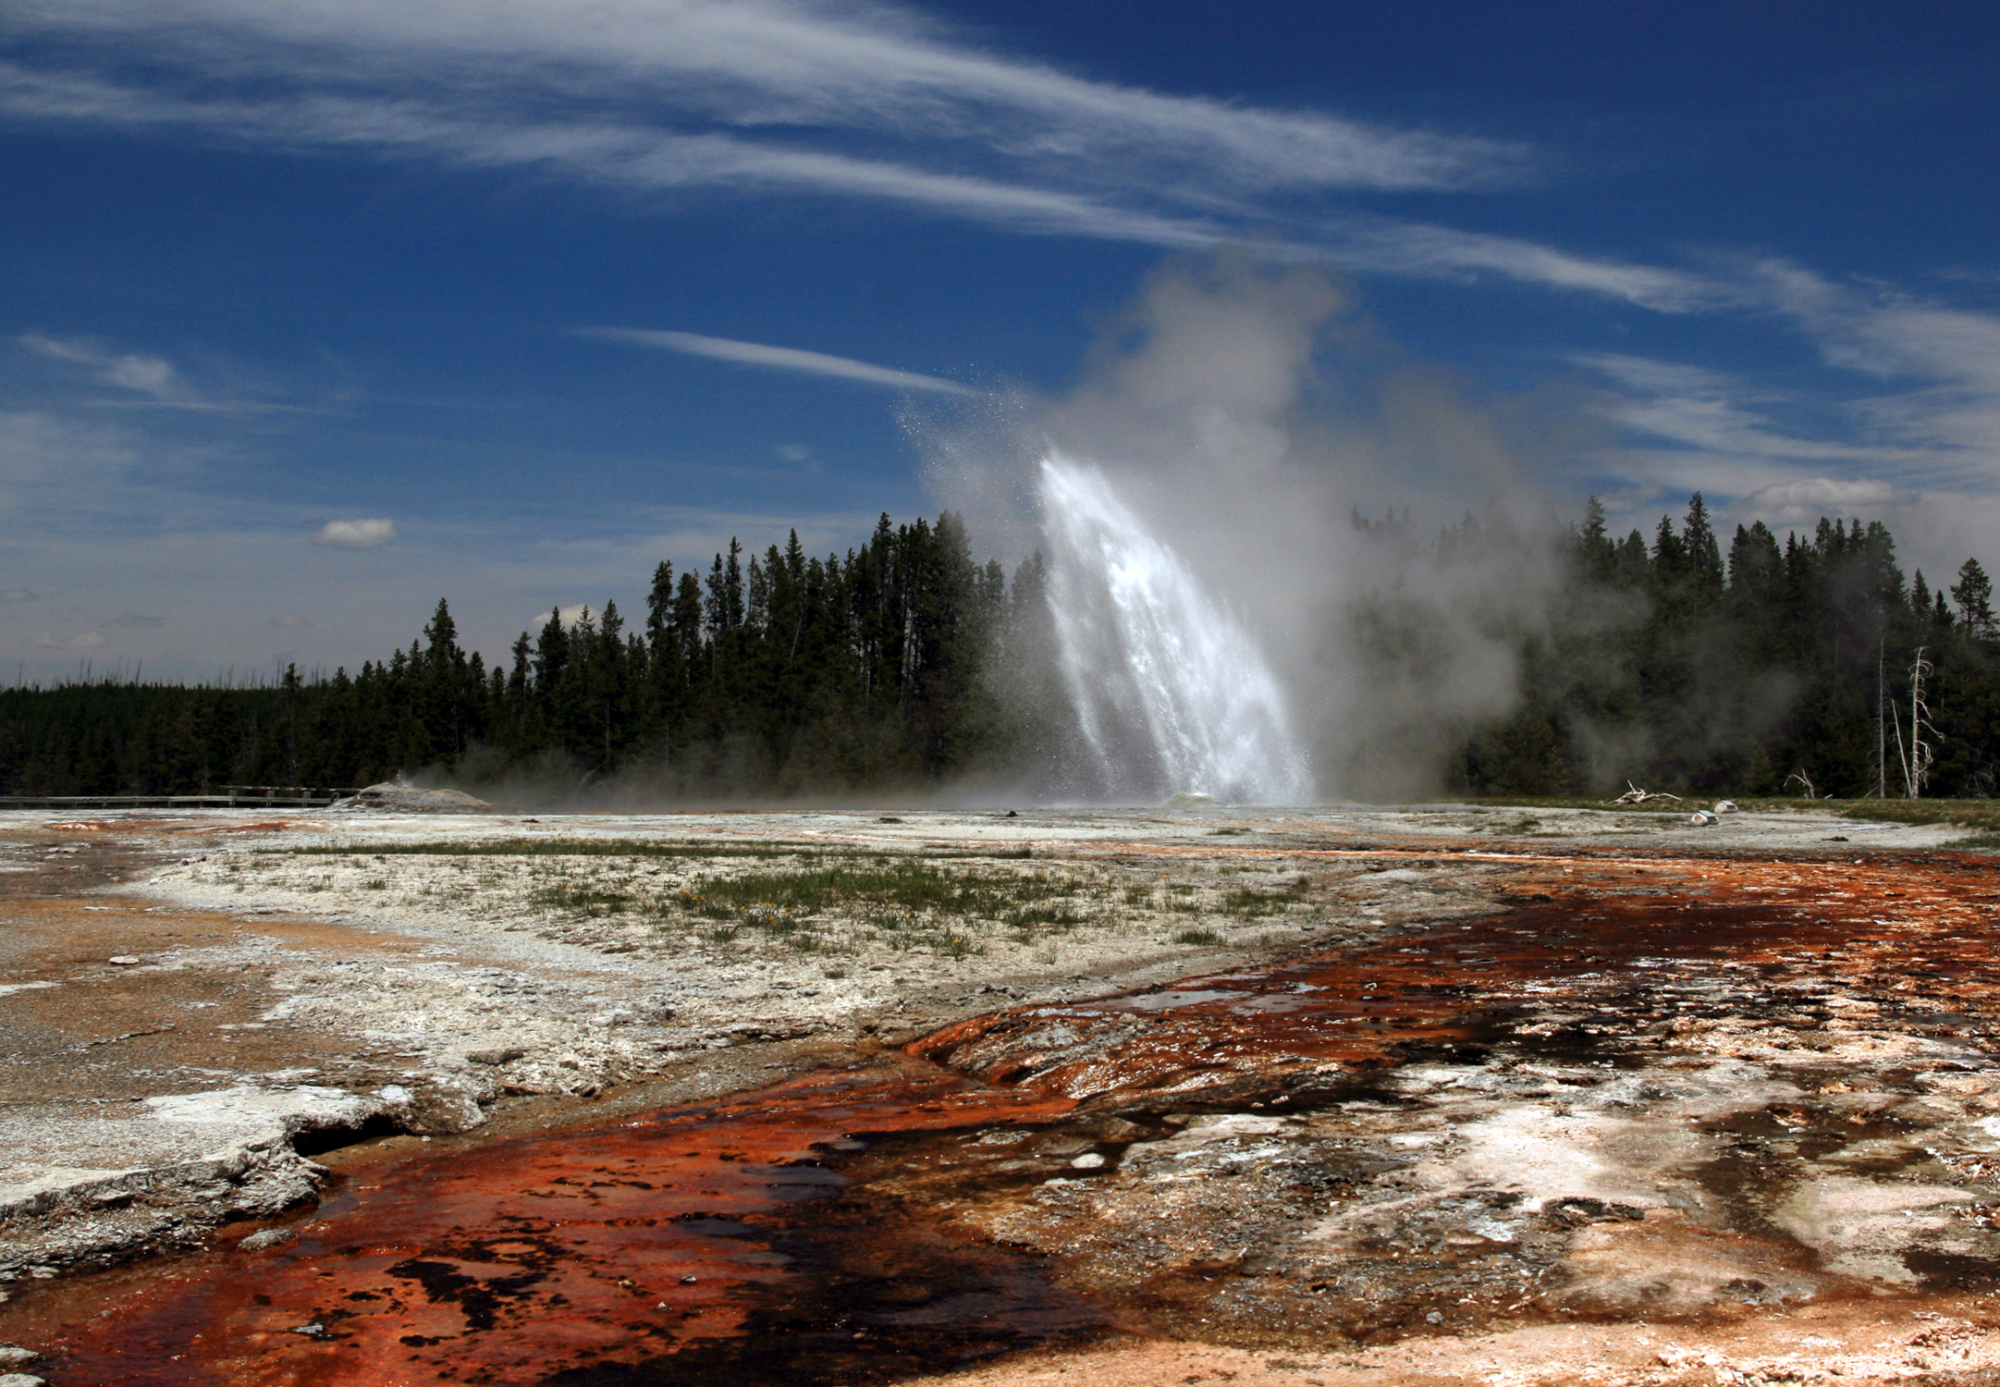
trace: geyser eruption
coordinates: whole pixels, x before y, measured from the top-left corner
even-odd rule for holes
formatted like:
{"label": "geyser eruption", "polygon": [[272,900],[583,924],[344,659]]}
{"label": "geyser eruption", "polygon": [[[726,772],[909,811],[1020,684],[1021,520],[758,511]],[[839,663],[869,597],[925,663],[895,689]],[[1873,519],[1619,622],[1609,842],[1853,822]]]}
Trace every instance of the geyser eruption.
{"label": "geyser eruption", "polygon": [[1157,801],[1179,792],[1239,803],[1303,803],[1314,797],[1307,756],[1293,729],[1282,690],[1252,635],[1232,613],[1208,596],[1185,561],[1120,501],[1099,469],[1052,454],[1041,462],[1040,497],[1044,528],[1052,551],[1049,595],[1062,673],[1101,781],[1094,790],[1111,799]]}

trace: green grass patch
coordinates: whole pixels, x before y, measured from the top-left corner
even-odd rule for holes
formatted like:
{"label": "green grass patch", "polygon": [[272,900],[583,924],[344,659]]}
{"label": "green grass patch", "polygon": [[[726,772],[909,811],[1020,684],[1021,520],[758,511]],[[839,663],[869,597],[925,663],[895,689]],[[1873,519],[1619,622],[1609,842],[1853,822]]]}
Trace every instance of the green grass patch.
{"label": "green grass patch", "polygon": [[687,894],[709,905],[725,905],[741,910],[766,906],[814,914],[839,905],[857,904],[916,912],[993,915],[1024,897],[1032,899],[1059,890],[1039,876],[942,870],[926,862],[879,859],[866,866],[832,865],[793,871],[747,873],[731,877],[714,877],[690,888]]}
{"label": "green grass patch", "polygon": [[1083,917],[1060,901],[1082,889],[1074,881],[1042,874],[941,868],[928,861],[875,856],[863,862],[833,863],[786,871],[753,872],[698,881],[659,905],[661,914],[675,910],[710,919],[760,927],[780,936],[794,933],[807,921],[829,913],[848,914],[865,927],[912,942],[928,942],[948,953],[952,948],[928,937],[942,920],[989,920],[1021,929],[1078,924]]}
{"label": "green grass patch", "polygon": [[1208,928],[1191,928],[1176,933],[1173,937],[1173,942],[1185,945],[1215,945],[1223,942],[1223,938],[1218,932]]}
{"label": "green grass patch", "polygon": [[595,918],[623,913],[633,903],[631,895],[567,883],[535,889],[528,897],[532,904],[573,911]]}
{"label": "green grass patch", "polygon": [[1003,916],[1003,922],[1011,928],[1022,931],[1057,929],[1067,930],[1083,923],[1083,917],[1072,908],[1065,906],[1033,906],[1015,909]]}
{"label": "green grass patch", "polygon": [[1310,888],[1310,879],[1302,876],[1266,887],[1242,886],[1228,892],[1222,898],[1218,909],[1226,913],[1247,917],[1282,913],[1294,902],[1302,898]]}

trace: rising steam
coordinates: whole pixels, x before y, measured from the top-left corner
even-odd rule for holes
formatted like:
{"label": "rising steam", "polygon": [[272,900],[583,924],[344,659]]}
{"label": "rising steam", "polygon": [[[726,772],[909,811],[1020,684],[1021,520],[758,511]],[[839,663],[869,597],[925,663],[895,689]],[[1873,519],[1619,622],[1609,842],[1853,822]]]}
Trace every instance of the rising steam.
{"label": "rising steam", "polygon": [[[1003,410],[945,425],[932,413],[914,431],[946,503],[972,516],[983,543],[1047,555],[1051,632],[1069,700],[1072,732],[1049,742],[1047,794],[1151,802],[1189,789],[1231,800],[1296,802],[1322,795],[1387,799],[1432,793],[1450,782],[1449,758],[1475,728],[1518,704],[1520,650],[1540,627],[1557,573],[1553,524],[1534,494],[1582,444],[1575,427],[1511,401],[1484,399],[1436,369],[1413,363],[1348,314],[1345,289],[1322,272],[1219,257],[1167,266],[1104,332],[1077,385],[1060,399],[1019,395]],[[1378,515],[1390,507],[1429,510],[1435,525],[1355,526],[1355,509]]]}

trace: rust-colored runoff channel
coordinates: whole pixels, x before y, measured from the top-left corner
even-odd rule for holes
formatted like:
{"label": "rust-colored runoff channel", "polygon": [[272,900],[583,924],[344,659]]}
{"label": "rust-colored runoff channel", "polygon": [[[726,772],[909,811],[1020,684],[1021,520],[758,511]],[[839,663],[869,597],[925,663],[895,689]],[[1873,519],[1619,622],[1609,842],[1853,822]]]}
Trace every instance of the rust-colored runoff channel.
{"label": "rust-colored runoff channel", "polygon": [[[1421,930],[1343,954],[1238,971],[1090,1003],[1015,1009],[958,1025],[886,1058],[805,1075],[753,1093],[611,1125],[519,1138],[369,1167],[341,1184],[278,1250],[246,1254],[230,1244],[153,1268],[26,1294],[0,1315],[0,1332],[47,1351],[46,1375],[63,1387],[135,1384],[674,1384],[867,1383],[938,1370],[1037,1343],[1145,1327],[1146,1310],[1107,1286],[1089,1303],[1055,1284],[1032,1258],[955,1233],[935,1211],[870,1194],[871,1180],[896,1168],[947,1163],[967,1130],[1006,1125],[1104,1132],[1105,1170],[1171,1111],[1314,1103],[1404,1060],[1505,1039],[1528,994],[1595,1001],[1606,1024],[1588,1044],[1610,1044],[1617,1008],[1642,1009],[1663,960],[1682,972],[1747,967],[1775,988],[1816,977],[1893,1002],[1918,986],[1930,1005],[1947,998],[1962,1038],[1979,1039],[1994,1012],[1993,869],[1981,859],[1938,857],[1886,862],[1624,861],[1526,868],[1509,913]],[[1055,1172],[1041,1167],[1014,1176],[1026,1188]]]}

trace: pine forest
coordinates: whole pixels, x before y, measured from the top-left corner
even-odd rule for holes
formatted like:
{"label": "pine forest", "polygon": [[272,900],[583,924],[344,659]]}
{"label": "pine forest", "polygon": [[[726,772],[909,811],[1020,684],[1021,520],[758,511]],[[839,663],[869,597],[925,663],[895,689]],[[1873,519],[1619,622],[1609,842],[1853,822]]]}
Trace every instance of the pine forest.
{"label": "pine forest", "polygon": [[[977,562],[963,519],[947,511],[936,522],[880,523],[867,543],[843,556],[807,557],[796,538],[747,558],[735,541],[701,574],[657,566],[642,616],[629,619],[614,603],[522,634],[500,661],[463,649],[446,600],[412,644],[358,669],[247,686],[185,686],[96,677],[0,691],[0,793],[15,795],[199,794],[221,785],[359,787],[403,774],[670,802],[921,792],[979,777],[994,785],[1054,787],[1070,740],[1039,555],[1007,573],[998,561]],[[1680,522],[1613,538],[1596,500],[1561,540],[1561,577],[1541,611],[1506,634],[1518,650],[1518,693],[1507,716],[1425,738],[1438,791],[1498,795],[1600,793],[1636,783],[1693,794],[1990,797],[2000,783],[2000,655],[1989,579],[1975,559],[1936,583],[1901,570],[1884,524],[1823,519],[1807,534],[1739,526],[1724,547],[1698,494]],[[1470,546],[1520,542],[1474,519],[1425,543],[1357,517],[1357,526],[1413,563],[1450,564]],[[1347,657],[1374,659],[1364,640]]]}

